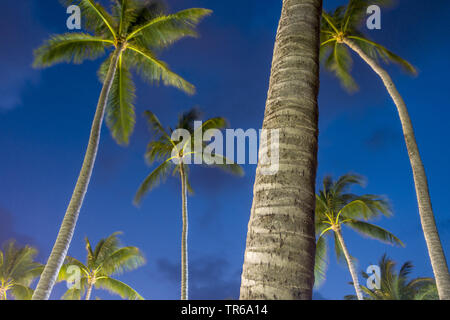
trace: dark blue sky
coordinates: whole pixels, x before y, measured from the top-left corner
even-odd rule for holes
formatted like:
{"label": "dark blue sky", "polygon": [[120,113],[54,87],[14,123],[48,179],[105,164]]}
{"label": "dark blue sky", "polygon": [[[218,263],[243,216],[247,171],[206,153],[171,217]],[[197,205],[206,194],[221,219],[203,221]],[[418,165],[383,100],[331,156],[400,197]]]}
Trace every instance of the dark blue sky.
{"label": "dark blue sky", "polygon": [[[139,209],[130,203],[137,188],[150,169],[144,162],[143,153],[150,137],[141,114],[147,109],[154,111],[165,125],[173,125],[179,113],[197,105],[210,117],[220,115],[228,118],[232,128],[260,128],[264,111],[274,39],[281,6],[280,0],[178,0],[169,2],[172,11],[193,7],[207,7],[215,13],[200,25],[201,39],[185,39],[162,54],[172,68],[197,86],[198,94],[190,98],[173,88],[153,87],[138,81],[137,104],[138,122],[130,145],[127,149],[117,146],[104,128],[96,167],[69,254],[80,259],[85,257],[83,237],[88,236],[93,243],[115,231],[123,231],[123,243],[140,247],[148,259],[145,267],[121,277],[148,299],[177,299],[179,295],[179,269],[181,220],[180,187],[177,179],[170,179],[147,197]],[[80,65],[61,65],[45,70],[32,70],[32,50],[51,34],[66,32],[65,23],[67,16],[57,0],[45,1],[23,0],[19,1],[3,1],[0,34],[3,43],[0,57],[0,243],[11,237],[39,247],[41,262],[45,262],[52,246],[80,169],[95,107],[101,87],[95,73],[101,60]],[[341,89],[335,78],[326,72],[321,73],[320,110],[319,183],[326,174],[338,176],[351,171],[367,176],[369,184],[366,188],[354,191],[387,195],[391,200],[396,216],[377,222],[396,234],[407,244],[406,248],[396,248],[360,237],[351,231],[344,231],[350,251],[358,260],[360,270],[376,262],[384,252],[400,263],[410,260],[416,265],[414,276],[432,276],[420,224],[410,168],[395,108],[377,76],[355,57],[354,73],[362,88],[357,94],[349,95]],[[445,251],[450,251],[450,219],[447,206],[450,156],[448,128],[450,91],[448,85],[449,61],[447,55],[450,32],[447,23],[450,12],[450,3],[401,0],[395,8],[382,11],[382,31],[368,31],[369,35],[412,62],[420,71],[418,78],[410,78],[394,66],[387,67],[409,107],[428,175],[435,212]],[[237,178],[209,168],[193,168],[191,180],[196,193],[188,200],[190,215],[190,298],[221,299],[238,297],[247,226],[251,205],[255,166],[245,166],[246,177]],[[348,270],[332,256],[327,279],[317,296],[337,300],[352,292]],[[330,9],[346,1],[324,0],[325,8]],[[51,298],[60,298],[65,286],[60,283]],[[106,299],[109,295],[96,291],[95,295]]]}

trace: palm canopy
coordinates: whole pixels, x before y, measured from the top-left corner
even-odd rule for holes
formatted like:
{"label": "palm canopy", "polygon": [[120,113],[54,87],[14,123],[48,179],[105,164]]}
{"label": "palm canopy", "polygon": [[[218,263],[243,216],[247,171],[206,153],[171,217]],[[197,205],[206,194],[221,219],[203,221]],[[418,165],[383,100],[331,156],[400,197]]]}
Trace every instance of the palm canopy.
{"label": "palm canopy", "polygon": [[[134,100],[135,96],[135,85],[132,78],[131,70],[135,70],[146,81],[157,84],[162,81],[164,85],[173,86],[189,94],[193,94],[195,90],[194,86],[175,73],[171,71],[167,64],[157,58],[155,52],[162,50],[177,41],[185,37],[197,37],[196,27],[202,18],[210,14],[210,10],[199,8],[194,8],[183,10],[173,14],[166,14],[164,7],[159,1],[149,0],[111,0],[111,9],[109,13],[99,2],[91,0],[59,0],[65,5],[77,4],[80,8],[83,18],[85,29],[92,33],[67,33],[53,36],[35,51],[35,59],[34,66],[39,67],[46,67],[63,62],[79,64],[88,59],[92,60],[104,56],[109,48],[120,50],[118,65],[108,99],[106,121],[114,138],[119,144],[127,145],[134,128],[135,122]],[[103,83],[113,52],[109,56],[99,68],[99,77]]]}
{"label": "palm canopy", "polygon": [[[198,156],[202,157],[202,163],[213,163],[212,158],[219,159],[223,159],[222,164],[211,164],[225,171],[238,175],[243,175],[243,168],[237,164],[230,164],[224,156],[216,153],[209,155],[202,152],[200,155],[193,147],[196,131],[203,136],[203,133],[211,129],[222,130],[227,126],[227,122],[224,118],[220,117],[211,118],[204,122],[198,128],[194,128],[194,121],[200,120],[201,116],[200,111],[195,108],[180,115],[178,122],[175,129],[183,129],[190,133],[191,139],[186,141],[181,147],[178,141],[172,140],[172,133],[175,131],[171,128],[165,129],[157,117],[150,111],[145,111],[145,117],[147,118],[149,126],[154,135],[155,139],[148,144],[145,156],[150,165],[155,161],[162,162],[159,166],[151,172],[141,185],[138,190],[134,200],[135,204],[140,203],[144,195],[151,190],[159,185],[160,182],[168,177],[171,173],[174,175],[180,172],[181,166],[186,174],[186,181],[188,190],[191,194],[193,191],[188,178],[188,167],[184,160],[188,157]],[[175,158],[177,164],[174,163]]]}
{"label": "palm canopy", "polygon": [[8,293],[17,300],[30,300],[33,293],[33,290],[29,287],[34,279],[38,277],[42,273],[43,267],[40,263],[34,261],[37,254],[37,250],[31,246],[19,247],[14,241],[10,241],[4,245],[2,250],[0,250],[0,300],[6,300]]}
{"label": "palm canopy", "polygon": [[[434,279],[430,278],[417,278],[410,280],[408,278],[412,271],[413,267],[412,262],[407,262],[403,264],[398,272],[395,269],[397,264],[385,254],[383,255],[378,264],[381,273],[380,282],[380,289],[370,289],[365,286],[361,286],[362,291],[365,293],[365,300],[439,300]],[[349,295],[344,298],[351,301],[357,298],[353,295]],[[363,272],[362,273],[363,278],[367,279],[370,277],[367,273]]]}
{"label": "palm canopy", "polygon": [[63,299],[72,300],[80,300],[84,295],[90,284],[97,289],[104,289],[125,299],[132,300],[144,300],[132,287],[114,278],[113,276],[119,275],[126,271],[130,271],[142,266],[145,262],[142,252],[136,247],[129,246],[125,247],[121,246],[119,236],[121,232],[116,232],[106,238],[99,241],[95,248],[92,247],[88,238],[86,236],[85,241],[87,254],[86,263],[83,263],[72,257],[66,257],[66,262],[61,269],[58,277],[58,281],[70,281],[72,278],[72,271],[71,266],[79,267],[81,273],[81,277],[79,287],[73,286],[64,294]]}
{"label": "palm canopy", "polygon": [[316,260],[315,269],[316,287],[324,280],[326,271],[327,264],[328,248],[326,240],[326,236],[333,230],[335,251],[338,261],[343,261],[344,257],[343,247],[337,237],[336,232],[340,232],[342,224],[346,226],[362,235],[370,238],[379,240],[384,242],[403,246],[403,243],[398,238],[388,231],[366,221],[383,216],[390,217],[392,214],[388,202],[380,196],[368,194],[360,196],[348,192],[353,185],[364,186],[364,180],[361,176],[353,174],[347,174],[334,181],[330,176],[324,178],[323,187],[316,196],[316,205],[315,228],[318,238],[316,246]]}
{"label": "palm canopy", "polygon": [[338,78],[346,89],[350,91],[355,91],[359,88],[350,72],[351,72],[353,61],[349,51],[344,42],[345,39],[350,39],[356,43],[365,53],[376,61],[381,60],[386,63],[393,62],[400,65],[405,70],[409,73],[414,75],[418,72],[410,63],[389,50],[380,44],[373,41],[363,34],[360,27],[366,16],[366,10],[369,5],[376,5],[385,6],[390,4],[392,0],[349,0],[348,6],[340,6],[335,11],[328,13],[323,10],[321,29],[321,46],[320,51],[321,59],[324,63],[326,68],[333,72]]}

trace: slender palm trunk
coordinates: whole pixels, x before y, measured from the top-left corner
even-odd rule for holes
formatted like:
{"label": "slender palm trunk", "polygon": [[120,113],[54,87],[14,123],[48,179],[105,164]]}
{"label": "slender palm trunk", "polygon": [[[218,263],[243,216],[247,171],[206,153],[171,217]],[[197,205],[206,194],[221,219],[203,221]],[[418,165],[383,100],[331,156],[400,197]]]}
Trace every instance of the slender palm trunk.
{"label": "slender palm trunk", "polygon": [[[273,175],[263,175],[267,165],[260,160],[256,172],[253,202],[249,224],[244,261],[240,296],[242,300],[257,299],[267,300],[278,299],[291,300],[300,299],[311,300],[314,281],[315,244],[314,216],[315,208],[315,186],[317,163],[318,135],[318,107],[317,98],[319,87],[319,41],[322,0],[284,0],[275,43],[271,74],[263,126],[267,130],[279,130],[279,171]],[[260,146],[260,156],[270,150],[268,143]]]}
{"label": "slender palm trunk", "polygon": [[362,291],[360,287],[358,276],[353,262],[343,238],[340,227],[333,230],[336,234],[337,236],[344,253],[352,279],[353,283],[357,296],[358,300],[363,300],[363,296]]}
{"label": "slender palm trunk", "polygon": [[123,49],[119,48],[115,51],[101,92],[92,126],[89,140],[82,167],[74,190],[55,243],[51,253],[32,298],[34,300],[48,300],[61,267],[66,257],[73,235],[78,217],[90,180],[94,166],[99,144],[101,129],[104,117],[107,101],[117,67],[118,59]]}
{"label": "slender palm trunk", "polygon": [[90,280],[88,283],[87,293],[86,294],[85,300],[90,300],[92,292],[93,286],[93,284]]}
{"label": "slender palm trunk", "polygon": [[388,91],[397,108],[400,119],[413,173],[421,223],[427,246],[439,294],[440,300],[450,300],[450,276],[448,267],[436,225],[432,207],[427,179],[424,167],[419,151],[410,117],[405,103],[394,84],[388,73],[375,61],[363,52],[356,43],[346,38],[343,42],[354,51],[379,75]]}
{"label": "slender palm trunk", "polygon": [[186,174],[184,170],[184,165],[180,162],[180,175],[182,187],[182,218],[183,222],[182,233],[181,258],[181,268],[182,266],[181,275],[181,300],[188,300],[188,254],[187,252],[188,227],[187,195]]}

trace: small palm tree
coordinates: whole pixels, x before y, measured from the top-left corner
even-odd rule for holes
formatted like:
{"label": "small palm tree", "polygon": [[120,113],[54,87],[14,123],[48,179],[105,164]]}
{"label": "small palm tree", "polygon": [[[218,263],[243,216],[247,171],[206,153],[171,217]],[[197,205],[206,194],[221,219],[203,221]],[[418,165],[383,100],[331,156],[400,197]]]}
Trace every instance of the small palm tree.
{"label": "small palm tree", "polygon": [[379,60],[396,63],[403,67],[408,73],[416,74],[415,68],[408,62],[381,45],[371,40],[362,33],[359,28],[366,15],[367,6],[375,4],[382,5],[391,2],[386,0],[350,0],[347,6],[338,7],[334,12],[330,13],[323,12],[323,18],[321,32],[321,55],[327,68],[334,72],[344,86],[351,91],[357,89],[356,83],[350,74],[352,63],[352,58],[347,48],[349,48],[360,56],[373,70],[381,79],[397,108],[403,131],[413,173],[421,222],[434,274],[441,299],[450,301],[450,274],[436,225],[429,192],[428,181],[415,136],[411,119],[404,101],[387,71],[380,66]]}
{"label": "small palm tree", "polygon": [[315,224],[316,232],[319,236],[317,240],[316,249],[316,254],[315,277],[317,286],[324,279],[327,265],[327,244],[325,236],[330,235],[330,231],[334,233],[334,243],[336,255],[339,261],[345,258],[354,284],[358,299],[362,301],[363,297],[354,264],[353,258],[350,254],[344,240],[342,233],[342,226],[344,225],[365,236],[393,244],[404,245],[398,238],[388,231],[367,221],[383,215],[388,217],[392,215],[387,201],[378,196],[369,194],[358,196],[347,192],[352,185],[363,185],[363,180],[359,175],[348,174],[341,177],[337,181],[333,181],[331,177],[326,177],[323,182],[323,189],[316,196],[316,219]]}
{"label": "small palm tree", "polygon": [[14,241],[10,241],[3,246],[3,250],[0,250],[0,300],[7,300],[9,294],[16,300],[30,300],[33,293],[33,291],[30,287],[33,280],[41,274],[43,267],[40,263],[34,261],[37,254],[37,250],[31,246],[19,247]]}
{"label": "small palm tree", "polygon": [[99,241],[94,250],[93,249],[87,237],[85,238],[87,254],[86,265],[73,257],[66,257],[66,264],[63,265],[59,274],[58,281],[71,281],[73,277],[71,267],[74,266],[80,269],[81,273],[81,277],[78,286],[74,285],[64,294],[63,299],[72,300],[80,300],[84,295],[86,300],[90,300],[93,288],[100,289],[104,289],[125,299],[132,300],[144,300],[132,287],[112,277],[121,274],[125,271],[131,271],[143,265],[145,260],[140,250],[136,247],[122,247],[118,236],[122,233],[116,232],[106,238]]}
{"label": "small palm tree", "polygon": [[196,129],[193,126],[194,121],[200,119],[200,115],[198,109],[193,109],[190,111],[182,114],[179,119],[176,129],[184,130],[189,135],[189,139],[183,143],[179,144],[176,139],[172,137],[174,132],[172,129],[166,130],[161,124],[157,117],[151,111],[146,111],[145,114],[151,129],[157,138],[151,141],[148,145],[146,155],[146,159],[150,164],[157,160],[163,162],[150,173],[140,186],[134,200],[135,204],[139,204],[143,196],[158,185],[160,181],[166,179],[170,173],[179,174],[181,182],[182,208],[182,214],[183,226],[182,230],[181,257],[182,272],[181,283],[181,300],[188,300],[188,254],[187,250],[188,226],[187,193],[192,191],[189,181],[189,165],[192,161],[187,161],[188,157],[191,159],[196,156],[200,158],[204,164],[208,163],[213,164],[217,159],[219,163],[213,165],[234,174],[243,175],[243,170],[238,164],[229,164],[226,158],[219,154],[208,155],[192,148],[196,134],[199,133],[203,136],[204,132],[211,129],[222,130],[226,125],[226,119],[218,117],[209,119]]}
{"label": "small palm tree", "polygon": [[[413,268],[412,262],[407,262],[403,264],[398,273],[395,270],[396,263],[385,255],[379,260],[380,273],[381,271],[380,284],[380,289],[370,289],[367,287],[361,285],[361,288],[365,295],[364,300],[438,300],[439,298],[434,279],[430,278],[418,278],[410,280],[408,278]],[[356,295],[349,295],[344,298],[347,300],[356,300]],[[362,271],[363,278],[368,279],[369,275]]]}
{"label": "small palm tree", "polygon": [[92,31],[93,35],[85,33],[68,33],[54,36],[35,52],[35,67],[46,67],[63,62],[81,63],[85,60],[98,58],[111,48],[112,52],[100,67],[99,74],[103,83],[82,168],[54,246],[32,299],[39,300],[48,299],[69,248],[79,214],[91,177],[98,149],[102,124],[106,112],[106,121],[114,138],[119,144],[127,145],[135,123],[134,99],[136,90],[129,70],[133,69],[150,83],[158,83],[162,80],[163,84],[173,86],[190,94],[194,93],[194,86],[170,70],[168,66],[156,57],[155,52],[166,48],[181,38],[197,35],[195,28],[202,18],[211,13],[210,10],[196,8],[184,10],[173,14],[165,14],[163,8],[157,1],[143,0],[113,0],[111,13],[98,3],[92,0],[61,0],[66,5],[77,4],[81,9],[86,29]]}

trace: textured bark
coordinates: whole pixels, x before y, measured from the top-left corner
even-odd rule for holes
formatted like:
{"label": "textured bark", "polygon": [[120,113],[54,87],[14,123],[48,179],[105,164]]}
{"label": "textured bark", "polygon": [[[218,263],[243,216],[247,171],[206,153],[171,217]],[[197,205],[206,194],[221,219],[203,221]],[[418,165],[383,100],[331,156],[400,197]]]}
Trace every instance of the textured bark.
{"label": "textured bark", "polygon": [[[317,98],[319,86],[319,48],[320,20],[322,5],[322,0],[284,0],[275,43],[271,74],[263,126],[265,130],[279,129],[279,171],[273,175],[263,175],[266,164],[259,161],[256,173],[253,202],[249,224],[243,269],[240,298],[244,300],[264,299],[268,300],[275,299],[293,300],[298,299],[311,299],[314,280],[315,242],[314,217],[315,207],[315,184],[317,164],[318,134],[318,109]],[[270,149],[267,144],[260,147],[260,156]]]}
{"label": "textured bark", "polygon": [[51,253],[32,298],[34,300],[48,300],[56,280],[61,267],[66,257],[73,235],[80,211],[91,177],[99,145],[101,129],[104,117],[107,100],[113,81],[114,76],[117,68],[118,59],[122,49],[116,49],[113,56],[99,99],[91,130],[90,136],[82,167],[74,190],[55,243]]}
{"label": "textured bark", "polygon": [[353,262],[351,256],[345,243],[340,228],[334,230],[337,236],[343,250],[346,261],[352,278],[353,283],[357,296],[358,300],[363,300],[363,296],[362,291],[360,287],[358,276]]}
{"label": "textured bark", "polygon": [[436,225],[430,197],[426,173],[424,167],[419,151],[410,117],[404,101],[398,91],[389,75],[378,63],[368,56],[360,49],[358,45],[349,39],[345,39],[344,43],[350,47],[354,51],[379,75],[388,91],[397,108],[401,123],[406,144],[413,173],[421,223],[427,246],[438,290],[439,296],[441,300],[450,300],[450,276],[445,256]]}
{"label": "textured bark", "polygon": [[187,196],[186,175],[184,169],[183,164],[180,164],[180,175],[182,187],[182,218],[183,222],[182,233],[181,256],[181,268],[182,266],[181,275],[181,300],[188,300],[188,257],[187,250],[188,228],[188,223],[187,200]]}

